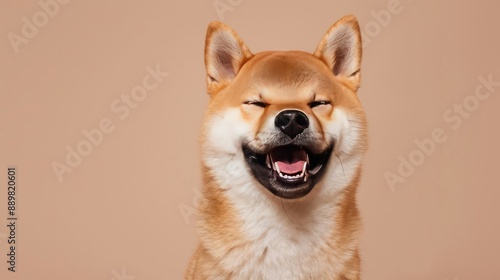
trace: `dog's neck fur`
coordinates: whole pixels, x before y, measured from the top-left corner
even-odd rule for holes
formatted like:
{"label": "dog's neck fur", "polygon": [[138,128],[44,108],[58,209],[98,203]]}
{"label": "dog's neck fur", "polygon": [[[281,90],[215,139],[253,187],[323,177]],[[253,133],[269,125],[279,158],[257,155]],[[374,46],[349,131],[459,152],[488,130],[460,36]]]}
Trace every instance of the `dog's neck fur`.
{"label": "dog's neck fur", "polygon": [[[355,202],[355,194],[360,172],[359,162],[345,162],[343,167],[356,166],[354,169],[342,170],[342,166],[332,166],[325,177],[340,176],[344,182],[344,186],[338,190],[331,190],[325,181],[317,185],[310,195],[300,200],[288,201],[277,198],[256,182],[247,172],[242,155],[232,155],[225,164],[220,154],[216,159],[205,161],[204,166],[205,182],[210,182],[204,189],[204,198],[200,208],[199,230],[201,242],[199,249],[212,257],[206,264],[200,259],[200,267],[214,261],[223,267],[217,276],[230,276],[234,270],[238,272],[236,279],[330,279],[358,279],[359,275],[346,275],[345,267],[358,265],[357,241],[360,225]],[[322,263],[325,267],[317,267],[319,257],[329,260]],[[215,178],[226,178],[232,185],[226,185]],[[343,255],[343,259],[335,258]]]}

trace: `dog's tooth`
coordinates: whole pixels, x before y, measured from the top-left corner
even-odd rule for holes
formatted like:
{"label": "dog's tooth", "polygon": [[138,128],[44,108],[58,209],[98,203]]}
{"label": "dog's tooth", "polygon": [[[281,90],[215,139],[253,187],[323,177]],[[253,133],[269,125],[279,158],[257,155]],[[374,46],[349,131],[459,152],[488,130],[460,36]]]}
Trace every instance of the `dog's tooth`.
{"label": "dog's tooth", "polygon": [[272,168],[271,161],[269,153],[266,158],[266,164],[268,168]]}
{"label": "dog's tooth", "polygon": [[305,174],[305,173],[307,166],[307,162],[305,162],[303,166],[302,173],[301,171],[301,176],[304,176]]}
{"label": "dog's tooth", "polygon": [[278,173],[280,177],[284,178],[288,178],[288,176],[284,174],[282,174],[279,168],[279,166],[277,162],[276,161],[274,165],[275,167],[275,168]]}

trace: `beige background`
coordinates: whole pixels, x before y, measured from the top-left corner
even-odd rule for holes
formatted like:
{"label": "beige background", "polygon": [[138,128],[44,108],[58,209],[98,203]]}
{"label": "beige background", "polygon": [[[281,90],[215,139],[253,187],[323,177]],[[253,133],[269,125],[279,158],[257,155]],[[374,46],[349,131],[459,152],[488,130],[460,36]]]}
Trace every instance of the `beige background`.
{"label": "beige background", "polygon": [[[369,119],[370,147],[358,198],[365,226],[361,248],[364,279],[386,280],[401,279],[457,280],[500,279],[499,158],[500,87],[493,88],[494,92],[455,129],[442,116],[456,104],[471,101],[481,75],[500,82],[500,32],[499,4],[492,1],[418,1],[402,0],[390,20],[379,24],[374,14],[394,4],[391,0],[363,1],[286,1],[282,0],[158,1],[73,1],[59,5],[59,11],[15,50],[8,38],[10,31],[22,37],[23,16],[30,21],[43,10],[37,1],[2,0],[0,6],[1,29],[0,52],[0,279],[133,279],[181,279],[189,257],[196,244],[193,209],[200,184],[197,137],[207,97],[205,93],[203,55],[205,28],[210,21],[222,19],[238,31],[253,52],[277,49],[295,49],[312,51],[328,27],[341,16],[351,13],[358,17],[365,36],[362,88],[359,93]],[[9,165],[18,166],[18,260],[16,273],[6,272],[6,170]],[[415,140],[430,137],[434,128],[442,128],[447,137],[413,173],[391,189],[384,176],[385,172],[397,173],[400,155],[406,158],[417,149]],[[86,139],[81,130],[98,129],[100,120],[109,118],[115,128],[69,173],[63,173],[61,183],[52,168],[53,162],[65,163],[66,146],[73,148]],[[111,104],[141,84],[147,66],[171,73],[123,120],[111,108]],[[213,4],[234,5],[220,16]]]}

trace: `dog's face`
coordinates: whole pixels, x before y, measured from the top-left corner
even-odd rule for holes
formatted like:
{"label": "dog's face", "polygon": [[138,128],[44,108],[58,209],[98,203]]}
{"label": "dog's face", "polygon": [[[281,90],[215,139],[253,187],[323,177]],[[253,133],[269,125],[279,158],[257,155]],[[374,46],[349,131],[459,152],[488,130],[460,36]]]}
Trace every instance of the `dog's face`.
{"label": "dog's face", "polygon": [[[264,52],[253,55],[234,31],[224,24],[217,22],[211,24],[208,29],[205,53],[208,90],[211,97],[204,128],[204,164],[214,172],[213,176],[224,184],[244,185],[244,178],[253,178],[259,188],[264,187],[276,196],[287,199],[296,199],[307,195],[319,182],[324,181],[328,168],[350,168],[340,162],[365,150],[365,120],[363,111],[356,94],[360,80],[361,41],[358,23],[354,17],[345,17],[332,26],[321,41],[314,54],[296,51],[278,52]],[[232,165],[233,169],[227,170],[227,165]]]}

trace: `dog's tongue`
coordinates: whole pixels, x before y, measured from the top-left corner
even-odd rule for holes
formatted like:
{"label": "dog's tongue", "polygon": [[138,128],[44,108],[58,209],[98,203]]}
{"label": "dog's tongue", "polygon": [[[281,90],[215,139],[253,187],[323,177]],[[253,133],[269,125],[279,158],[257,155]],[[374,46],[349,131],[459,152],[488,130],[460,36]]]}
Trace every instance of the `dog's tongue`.
{"label": "dog's tongue", "polygon": [[276,161],[280,170],[282,173],[293,174],[302,172],[304,165],[306,162],[302,160],[300,160],[298,161],[293,163],[289,163],[281,161]]}
{"label": "dog's tongue", "polygon": [[305,150],[297,146],[288,145],[274,148],[271,152],[271,158],[273,162],[273,165],[276,164],[280,172],[288,175],[292,175],[297,173],[301,173],[303,170],[308,158],[307,154]]}

